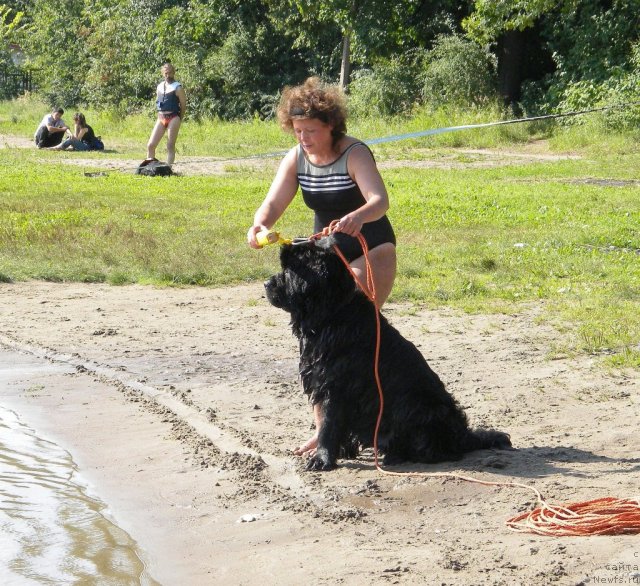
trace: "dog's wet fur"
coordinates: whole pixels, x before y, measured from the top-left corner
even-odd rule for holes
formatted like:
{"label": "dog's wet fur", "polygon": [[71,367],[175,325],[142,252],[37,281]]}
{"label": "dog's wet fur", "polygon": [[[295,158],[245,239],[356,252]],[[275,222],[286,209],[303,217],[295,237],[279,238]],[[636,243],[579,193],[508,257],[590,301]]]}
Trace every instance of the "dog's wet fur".
{"label": "dog's wet fur", "polygon": [[[308,461],[307,470],[329,470],[335,467],[338,457],[356,457],[357,451],[353,446],[372,447],[379,408],[379,398],[374,372],[374,356],[376,341],[375,306],[359,289],[343,262],[333,251],[334,238],[328,237],[302,245],[283,245],[280,256],[282,272],[271,277],[265,284],[267,298],[271,304],[290,313],[292,328],[300,343],[299,369],[304,391],[312,403],[321,405],[322,416],[317,451]],[[499,431],[469,428],[466,415],[418,350],[381,316],[381,339],[379,371],[384,400],[384,408],[378,436],[378,449],[384,456],[383,464],[388,465],[407,461],[433,463],[460,459],[467,452],[486,448],[507,449],[511,447],[509,436]]]}

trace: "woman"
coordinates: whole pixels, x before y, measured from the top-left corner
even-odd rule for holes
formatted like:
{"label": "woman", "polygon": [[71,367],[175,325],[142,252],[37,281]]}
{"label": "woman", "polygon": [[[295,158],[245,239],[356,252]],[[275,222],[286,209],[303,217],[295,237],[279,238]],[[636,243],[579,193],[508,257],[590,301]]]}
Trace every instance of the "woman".
{"label": "woman", "polygon": [[76,113],[73,118],[74,122],[74,130],[70,137],[58,145],[53,147],[50,147],[49,150],[68,150],[85,151],[92,150],[95,137],[94,131],[91,126],[87,124],[84,114],[80,113]]}
{"label": "woman", "polygon": [[175,80],[175,67],[168,62],[162,65],[161,70],[164,80],[157,87],[157,97],[156,101],[157,119],[147,145],[147,162],[155,160],[156,147],[167,131],[167,164],[172,165],[175,159],[175,147],[180,127],[186,112],[186,95],[181,83]]}
{"label": "woman", "polygon": [[[334,220],[338,246],[349,261],[361,283],[366,283],[366,266],[360,243],[355,237],[361,232],[367,241],[378,310],[390,294],[396,274],[396,259],[395,236],[386,214],[389,204],[387,192],[371,152],[364,143],[346,134],[346,109],[343,95],[337,87],[322,84],[318,78],[311,77],[303,85],[284,89],[278,111],[278,117],[283,129],[294,132],[298,144],[285,155],[264,201],[255,213],[253,225],[247,235],[249,245],[253,248],[260,248],[256,240],[256,233],[272,228],[292,201],[300,186],[305,204],[315,212],[314,231],[319,232]],[[314,405],[316,432],[308,441],[294,450],[295,455],[312,455],[317,447],[317,435],[322,418],[321,405]]]}

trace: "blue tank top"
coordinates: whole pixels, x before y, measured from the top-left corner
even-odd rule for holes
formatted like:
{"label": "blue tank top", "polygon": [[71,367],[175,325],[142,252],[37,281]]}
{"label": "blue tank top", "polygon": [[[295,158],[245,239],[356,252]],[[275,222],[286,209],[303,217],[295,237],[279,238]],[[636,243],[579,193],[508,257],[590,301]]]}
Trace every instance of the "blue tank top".
{"label": "blue tank top", "polygon": [[182,85],[178,82],[174,82],[169,84],[162,82],[158,85],[157,92],[156,108],[160,112],[167,112],[176,114],[180,114],[180,103],[176,91]]}
{"label": "blue tank top", "polygon": [[[327,165],[314,165],[307,157],[302,147],[298,145],[297,164],[297,176],[305,204],[315,212],[314,231],[319,232],[333,221],[363,206],[367,202],[359,188],[349,174],[347,166],[349,153],[354,147],[361,146],[368,148],[363,142],[357,142],[348,146],[335,161]],[[361,231],[365,238],[370,249],[385,242],[396,243],[394,231],[386,215],[375,221],[364,224]],[[357,239],[341,233],[335,233],[341,250],[350,261],[362,255],[362,249]]]}

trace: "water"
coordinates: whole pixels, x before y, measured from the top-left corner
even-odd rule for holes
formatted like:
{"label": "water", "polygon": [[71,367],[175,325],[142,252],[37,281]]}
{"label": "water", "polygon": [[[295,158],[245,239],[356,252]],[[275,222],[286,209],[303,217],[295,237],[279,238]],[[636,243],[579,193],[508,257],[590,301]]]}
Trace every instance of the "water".
{"label": "water", "polygon": [[84,584],[89,585],[157,585],[148,572],[131,537],[106,517],[104,503],[89,496],[78,474],[71,456],[57,445],[36,435],[34,431],[22,423],[16,414],[0,406],[0,579],[3,586]]}

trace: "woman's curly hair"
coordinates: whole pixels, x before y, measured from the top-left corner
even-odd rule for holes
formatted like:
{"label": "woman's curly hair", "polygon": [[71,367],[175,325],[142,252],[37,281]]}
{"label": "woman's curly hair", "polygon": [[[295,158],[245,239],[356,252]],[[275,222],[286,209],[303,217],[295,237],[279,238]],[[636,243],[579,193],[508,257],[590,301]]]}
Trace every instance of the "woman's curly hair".
{"label": "woman's curly hair", "polygon": [[345,96],[341,89],[337,86],[323,83],[318,77],[310,77],[303,84],[293,87],[288,86],[284,88],[280,101],[277,114],[281,127],[286,131],[293,131],[293,119],[317,119],[324,123],[332,126],[333,145],[346,134],[346,124],[347,112]]}

